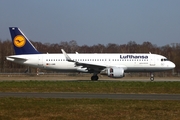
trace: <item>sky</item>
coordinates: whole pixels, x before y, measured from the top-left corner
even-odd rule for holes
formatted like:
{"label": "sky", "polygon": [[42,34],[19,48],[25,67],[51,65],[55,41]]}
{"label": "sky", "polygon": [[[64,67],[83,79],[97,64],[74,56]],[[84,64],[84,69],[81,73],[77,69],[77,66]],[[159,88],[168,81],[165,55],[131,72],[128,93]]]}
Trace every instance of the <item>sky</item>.
{"label": "sky", "polygon": [[102,44],[106,45],[109,43],[122,44],[126,44],[130,41],[134,41],[138,44],[142,44],[144,42],[150,42],[155,45],[160,46],[167,45],[173,43],[180,43],[180,0],[0,0],[0,40],[6,40],[11,38],[8,27],[19,27],[29,39],[36,42],[47,43],[51,44],[74,40],[80,45],[93,45]]}

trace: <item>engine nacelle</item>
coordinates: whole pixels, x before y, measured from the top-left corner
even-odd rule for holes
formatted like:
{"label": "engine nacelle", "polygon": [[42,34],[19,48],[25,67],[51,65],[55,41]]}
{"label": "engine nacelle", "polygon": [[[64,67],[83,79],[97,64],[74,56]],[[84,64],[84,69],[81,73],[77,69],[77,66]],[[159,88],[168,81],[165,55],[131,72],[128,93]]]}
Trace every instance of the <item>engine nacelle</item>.
{"label": "engine nacelle", "polygon": [[124,77],[124,69],[123,68],[115,67],[111,67],[113,68],[109,68],[108,67],[107,72],[108,77],[116,78],[120,78]]}

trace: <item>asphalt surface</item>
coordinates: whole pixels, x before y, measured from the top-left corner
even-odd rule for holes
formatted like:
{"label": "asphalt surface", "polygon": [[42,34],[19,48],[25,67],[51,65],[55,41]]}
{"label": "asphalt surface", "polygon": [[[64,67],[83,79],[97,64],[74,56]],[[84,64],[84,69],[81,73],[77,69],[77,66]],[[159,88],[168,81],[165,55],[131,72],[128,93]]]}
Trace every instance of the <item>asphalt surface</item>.
{"label": "asphalt surface", "polygon": [[124,100],[122,99],[137,100],[180,100],[180,94],[105,94],[87,93],[33,93],[29,92],[25,93],[19,92],[0,92],[0,97],[11,97],[28,98],[64,98],[69,99],[74,98],[79,99],[83,98],[94,99],[100,98],[98,99],[119,99]]}
{"label": "asphalt surface", "polygon": [[[91,81],[90,78],[91,77],[71,77],[55,76],[37,76],[33,77],[25,76],[27,77],[21,76],[9,76],[11,77],[4,76],[0,76],[0,81],[28,81],[32,80],[39,81]],[[140,77],[136,78],[132,77],[133,78],[129,77],[125,77],[120,79],[116,78],[117,79],[109,78],[101,78],[97,81],[113,81],[111,82],[120,81],[137,81],[146,82],[150,82],[150,79],[147,77]],[[162,78],[155,77],[154,82],[159,82],[170,81],[172,82],[177,81],[175,82],[179,81],[180,83],[180,77],[171,77],[173,78],[169,77],[170,78],[166,77],[162,77]]]}

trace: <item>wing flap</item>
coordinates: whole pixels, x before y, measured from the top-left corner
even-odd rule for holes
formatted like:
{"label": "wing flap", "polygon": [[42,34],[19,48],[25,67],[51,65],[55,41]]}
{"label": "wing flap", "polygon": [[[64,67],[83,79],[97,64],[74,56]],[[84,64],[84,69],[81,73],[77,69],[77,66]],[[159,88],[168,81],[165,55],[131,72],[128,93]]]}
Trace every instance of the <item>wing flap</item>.
{"label": "wing flap", "polygon": [[93,64],[89,63],[75,62],[75,65],[78,66],[82,66],[84,68],[93,69],[97,71],[100,71],[106,68],[106,66],[98,64],[94,64],[93,62]]}

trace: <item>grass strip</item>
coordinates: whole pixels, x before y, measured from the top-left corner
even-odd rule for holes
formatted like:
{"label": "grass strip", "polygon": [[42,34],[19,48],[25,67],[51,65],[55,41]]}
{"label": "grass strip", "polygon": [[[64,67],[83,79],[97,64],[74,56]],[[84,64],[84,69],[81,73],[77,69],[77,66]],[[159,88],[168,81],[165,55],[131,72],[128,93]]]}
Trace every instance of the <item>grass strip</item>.
{"label": "grass strip", "polygon": [[49,98],[45,99],[41,98],[0,98],[0,119],[3,120],[13,119],[16,120],[35,120],[33,119],[40,120],[51,120],[49,119],[57,120],[61,119],[62,120],[98,120],[96,119],[115,120],[123,119],[130,120],[145,120],[143,119],[150,120],[175,120],[179,119],[180,109],[180,101],[162,101],[156,100],[158,101],[148,100],[123,100],[101,99],[55,99]]}
{"label": "grass strip", "polygon": [[180,92],[180,82],[124,82],[120,81],[114,82],[103,81],[105,82],[99,81],[95,82],[89,81],[17,81],[3,81],[1,82],[0,83],[0,91],[3,92],[80,92],[99,93],[160,93],[179,94]]}

